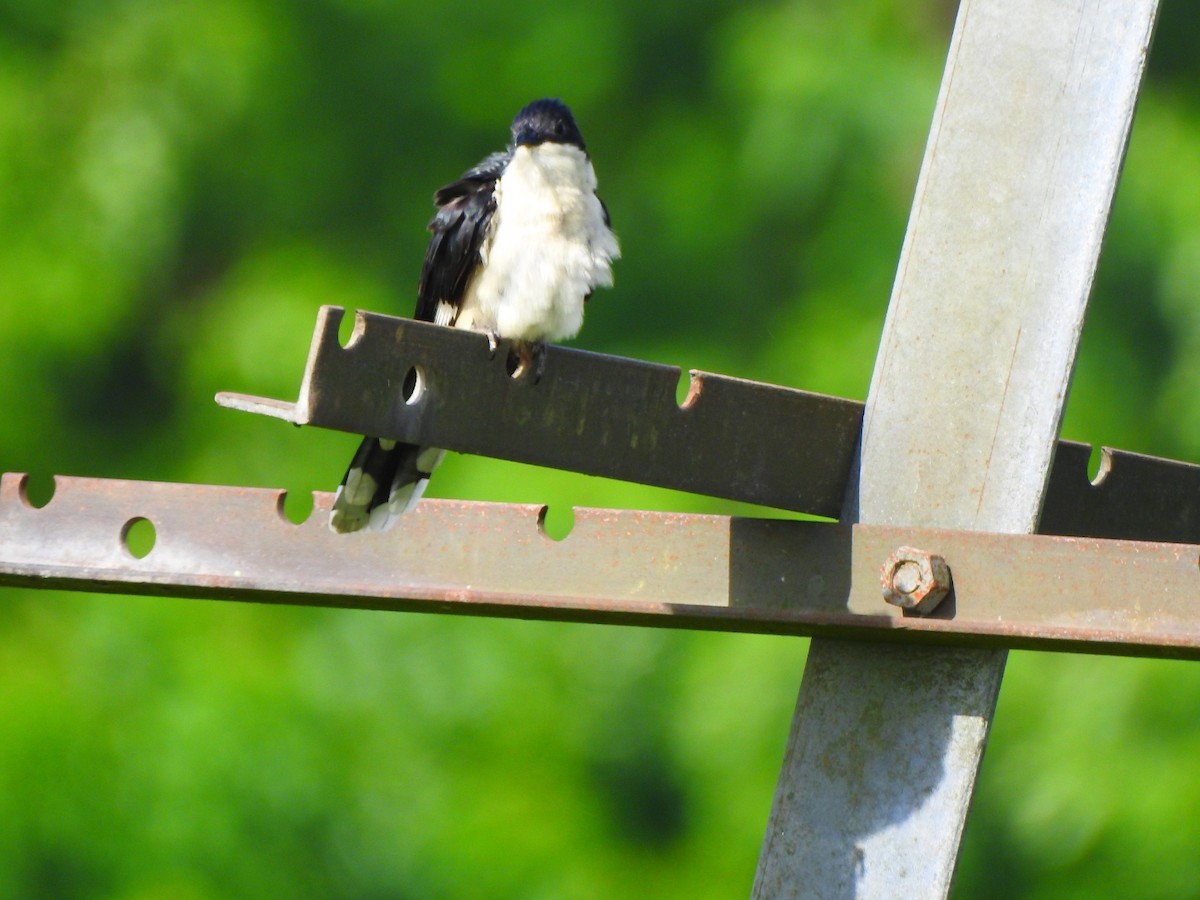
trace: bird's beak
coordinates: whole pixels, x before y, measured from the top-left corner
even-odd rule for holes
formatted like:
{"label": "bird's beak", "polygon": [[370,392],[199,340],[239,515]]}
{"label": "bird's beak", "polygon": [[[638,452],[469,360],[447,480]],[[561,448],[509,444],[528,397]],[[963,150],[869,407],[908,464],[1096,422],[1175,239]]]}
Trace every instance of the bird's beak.
{"label": "bird's beak", "polygon": [[519,146],[535,146],[543,142],[541,137],[532,129],[528,128],[518,131],[515,137],[515,143]]}

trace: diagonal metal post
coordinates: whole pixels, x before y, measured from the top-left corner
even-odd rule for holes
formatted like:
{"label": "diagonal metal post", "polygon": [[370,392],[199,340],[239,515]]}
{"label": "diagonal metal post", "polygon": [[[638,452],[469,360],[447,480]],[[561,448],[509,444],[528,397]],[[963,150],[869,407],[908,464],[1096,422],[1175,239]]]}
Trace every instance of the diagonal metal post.
{"label": "diagonal metal post", "polygon": [[[856,491],[847,500],[847,517],[867,522],[1022,533],[1036,528],[1092,279],[1124,151],[1157,6],[1153,0],[962,0],[867,403]],[[914,648],[813,640],[753,891],[755,897],[939,897],[947,894],[1003,671],[1004,651]]]}

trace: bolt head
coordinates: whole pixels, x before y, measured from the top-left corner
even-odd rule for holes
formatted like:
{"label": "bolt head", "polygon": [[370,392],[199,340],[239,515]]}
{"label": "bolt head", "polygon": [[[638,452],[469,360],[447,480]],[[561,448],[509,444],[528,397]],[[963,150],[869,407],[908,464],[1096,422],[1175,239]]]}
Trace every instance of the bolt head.
{"label": "bolt head", "polygon": [[913,547],[901,547],[892,553],[884,564],[881,573],[881,583],[884,600],[889,604],[924,615],[932,612],[948,594],[951,586],[950,570],[943,557]]}

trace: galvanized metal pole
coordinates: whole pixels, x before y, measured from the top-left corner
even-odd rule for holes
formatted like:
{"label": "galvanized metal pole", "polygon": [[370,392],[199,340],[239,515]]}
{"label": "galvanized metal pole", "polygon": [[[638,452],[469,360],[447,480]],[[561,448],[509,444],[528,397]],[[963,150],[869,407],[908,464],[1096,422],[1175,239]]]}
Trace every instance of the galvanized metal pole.
{"label": "galvanized metal pole", "polygon": [[[863,422],[858,494],[848,500],[848,513],[866,522],[1012,532],[1032,532],[1037,522],[1090,287],[1125,145],[1157,7],[1156,0],[963,0],[958,16]],[[754,888],[754,897],[938,897],[947,893],[1004,666],[1003,651],[921,649],[813,640]]]}

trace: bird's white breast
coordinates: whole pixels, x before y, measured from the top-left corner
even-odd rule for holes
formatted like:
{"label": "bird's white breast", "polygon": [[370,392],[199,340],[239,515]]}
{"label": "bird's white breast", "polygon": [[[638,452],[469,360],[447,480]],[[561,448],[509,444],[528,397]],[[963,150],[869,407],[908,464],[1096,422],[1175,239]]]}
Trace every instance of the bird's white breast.
{"label": "bird's white breast", "polygon": [[481,252],[483,265],[468,290],[459,324],[494,330],[504,338],[532,341],[554,341],[574,336],[582,326],[584,299],[595,287],[612,286],[611,261],[620,256],[616,238],[606,223],[603,209],[595,193],[596,178],[588,156],[577,147],[550,143],[518,147],[495,188],[496,210]]}

